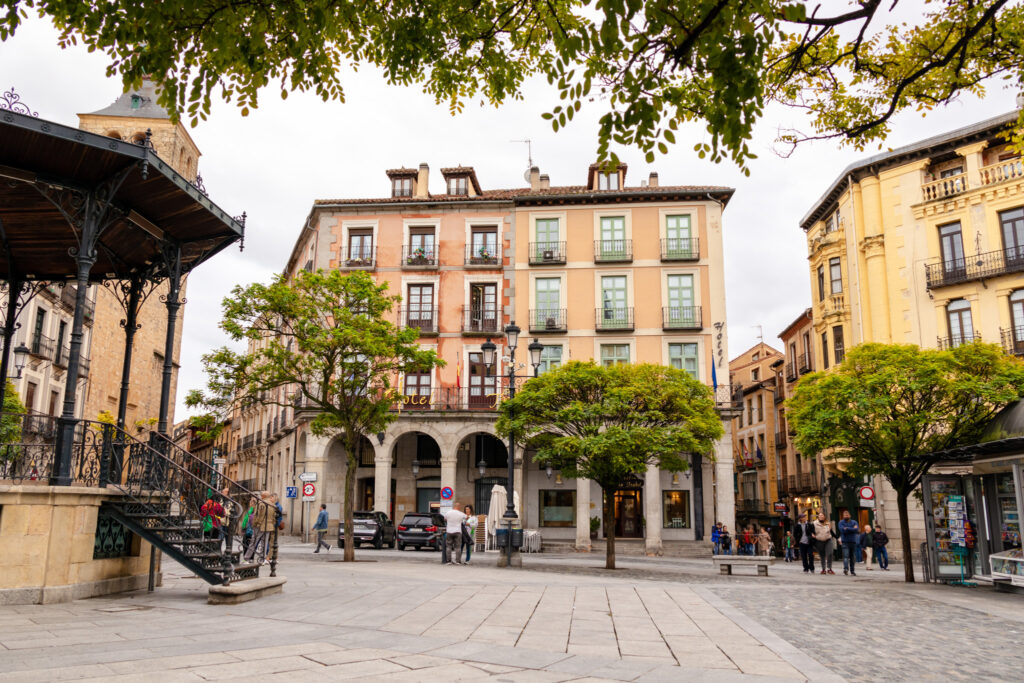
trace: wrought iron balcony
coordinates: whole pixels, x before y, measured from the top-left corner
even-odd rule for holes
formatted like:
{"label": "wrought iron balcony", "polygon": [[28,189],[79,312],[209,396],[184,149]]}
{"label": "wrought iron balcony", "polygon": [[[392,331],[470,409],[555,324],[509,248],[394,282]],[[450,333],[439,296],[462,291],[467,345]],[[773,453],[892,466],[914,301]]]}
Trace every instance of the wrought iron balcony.
{"label": "wrought iron balcony", "polygon": [[1024,356],[1024,325],[1008,329],[1000,328],[1000,334],[1003,347],[1007,353],[1017,356]]}
{"label": "wrought iron balcony", "polygon": [[465,251],[465,265],[470,267],[491,268],[497,268],[501,266],[501,248],[495,245],[483,247],[471,244],[466,246]]}
{"label": "wrought iron balcony", "polygon": [[663,330],[678,330],[683,329],[696,330],[703,329],[702,321],[701,308],[698,306],[686,306],[678,307],[663,307]]}
{"label": "wrought iron balcony", "polygon": [[402,412],[410,411],[414,412],[469,411],[495,411],[505,395],[501,384],[496,382],[486,386],[464,387],[443,387],[411,389],[399,396],[392,408],[393,411]]}
{"label": "wrought iron balcony", "polygon": [[634,327],[633,307],[622,307],[618,308],[610,307],[605,307],[596,309],[595,322],[595,329],[598,331],[632,331]]}
{"label": "wrought iron balcony", "polygon": [[255,434],[249,434],[241,439],[241,449],[244,450],[249,449],[254,447],[255,443]]}
{"label": "wrought iron balcony", "polygon": [[801,473],[798,475],[799,479],[799,490],[809,493],[817,492],[819,490],[817,474],[812,471],[811,472]]}
{"label": "wrought iron balcony", "polygon": [[535,333],[550,332],[554,333],[567,331],[567,313],[566,309],[546,309],[531,309],[529,313],[529,331]]}
{"label": "wrought iron balcony", "polygon": [[91,361],[89,357],[83,354],[79,357],[78,374],[79,377],[83,377],[88,376],[91,364]]}
{"label": "wrought iron balcony", "polygon": [[1004,275],[1024,272],[1024,246],[1017,246],[1006,249],[980,253],[972,256],[949,260],[939,260],[925,265],[927,286],[929,289],[996,277]]}
{"label": "wrought iron balcony", "polygon": [[804,374],[811,371],[813,368],[813,363],[811,355],[808,353],[803,353],[798,356],[797,366],[800,374]]}
{"label": "wrought iron balcony", "polygon": [[798,375],[795,364],[791,363],[786,363],[785,368],[786,382],[792,382],[796,381]]}
{"label": "wrought iron balcony", "polygon": [[768,511],[768,502],[757,499],[744,499],[737,501],[736,506],[738,512],[758,514],[766,514]]}
{"label": "wrought iron balcony", "polygon": [[628,262],[632,262],[633,258],[632,247],[632,240],[618,239],[613,240],[596,240],[594,244],[594,260],[598,263]]}
{"label": "wrought iron balcony", "polygon": [[775,444],[776,448],[785,448],[787,444],[787,435],[785,431],[775,432]]}
{"label": "wrought iron balcony", "polygon": [[731,410],[735,411],[742,410],[743,406],[742,395],[742,387],[738,385],[719,384],[713,388],[715,396],[716,408],[719,410]]}
{"label": "wrought iron balcony", "polygon": [[55,341],[43,335],[35,335],[32,339],[29,345],[30,354],[37,357],[47,360],[52,360],[55,356]]}
{"label": "wrought iron balcony", "polygon": [[339,268],[350,269],[356,270],[367,269],[374,269],[376,266],[376,246],[371,247],[358,247],[354,248],[348,247],[342,248]]}
{"label": "wrought iron balcony", "polygon": [[533,242],[529,243],[529,264],[534,265],[564,264],[566,261],[566,242]]}
{"label": "wrought iron balcony", "polygon": [[787,492],[791,493],[795,493],[799,490],[798,485],[798,479],[797,475],[793,474],[794,475],[787,475],[785,479],[786,479],[786,488]]}
{"label": "wrought iron balcony", "polygon": [[781,380],[781,376],[778,376],[776,383],[776,389],[773,393],[773,400],[774,404],[778,404],[784,401],[786,397],[785,396],[784,388],[783,384]]}
{"label": "wrought iron balcony", "polygon": [[661,241],[661,261],[686,261],[699,260],[700,256],[698,238],[663,238]]}
{"label": "wrought iron balcony", "polygon": [[402,259],[401,264],[403,269],[419,270],[426,269],[436,269],[438,266],[436,248],[414,247],[410,245],[404,245],[402,251]]}
{"label": "wrought iron balcony", "polygon": [[945,337],[937,337],[937,347],[941,350],[953,349],[962,345],[969,344],[977,341],[981,341],[981,337],[979,333],[974,333],[969,335],[952,335]]}
{"label": "wrought iron balcony", "polygon": [[922,184],[922,189],[924,201],[930,201],[939,199],[943,199],[957,195],[967,190],[967,173],[961,173]]}
{"label": "wrought iron balcony", "polygon": [[462,332],[468,335],[497,335],[502,329],[500,322],[500,314],[497,308],[481,308],[463,307]]}
{"label": "wrought iron balcony", "polygon": [[438,324],[438,309],[429,307],[403,307],[399,309],[399,326],[403,328],[418,328],[421,335],[435,335],[439,333]]}
{"label": "wrought iron balcony", "polygon": [[67,369],[70,353],[70,347],[66,345],[61,348],[56,350],[53,361],[54,366]]}

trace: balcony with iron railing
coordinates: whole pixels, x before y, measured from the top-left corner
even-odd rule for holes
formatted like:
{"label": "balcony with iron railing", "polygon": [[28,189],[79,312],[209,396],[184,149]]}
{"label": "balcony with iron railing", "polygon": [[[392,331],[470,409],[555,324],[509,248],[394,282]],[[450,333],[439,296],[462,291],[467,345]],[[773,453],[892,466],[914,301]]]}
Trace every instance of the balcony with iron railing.
{"label": "balcony with iron railing", "polygon": [[595,318],[595,330],[604,332],[607,331],[632,331],[634,327],[633,307],[604,307],[596,309]]}
{"label": "balcony with iron railing", "polygon": [[802,374],[812,371],[813,367],[813,361],[810,353],[803,353],[798,356],[797,365],[799,373]]}
{"label": "balcony with iron railing", "polygon": [[399,326],[402,328],[418,328],[420,335],[435,335],[439,333],[438,324],[438,309],[429,307],[401,307],[399,310]]}
{"label": "balcony with iron railing", "polygon": [[663,330],[697,330],[702,329],[702,318],[700,306],[676,306],[674,307],[663,307]]}
{"label": "balcony with iron railing", "polygon": [[787,492],[791,493],[795,493],[800,490],[798,486],[798,474],[786,475],[786,488]]}
{"label": "balcony with iron railing", "polygon": [[1018,326],[1008,329],[1000,328],[1000,336],[1004,350],[1008,353],[1017,356],[1024,356],[1024,326]]}
{"label": "balcony with iron railing", "polygon": [[1024,246],[1017,246],[1006,249],[981,253],[971,256],[949,260],[937,259],[930,263],[925,264],[926,272],[926,282],[929,289],[1024,272]]}
{"label": "balcony with iron railing", "polygon": [[782,382],[781,374],[776,377],[776,388],[773,394],[773,403],[778,404],[784,401],[786,397],[785,396],[784,386]]}
{"label": "balcony with iron railing", "polygon": [[713,388],[717,410],[727,413],[733,413],[734,418],[743,408],[742,391],[742,387],[738,385],[719,384]]}
{"label": "balcony with iron railing", "polygon": [[529,312],[529,331],[532,333],[558,333],[567,331],[567,309],[555,309],[545,308],[543,309],[531,309]]}
{"label": "balcony with iron railing", "polygon": [[91,365],[91,361],[89,357],[81,353],[79,360],[78,371],[78,377],[84,377],[88,376]]}
{"label": "balcony with iron railing", "polygon": [[55,356],[56,347],[54,340],[43,335],[34,335],[28,345],[29,351],[31,355],[46,360],[52,360]]}
{"label": "balcony with iron railing", "polygon": [[346,247],[342,248],[339,261],[339,268],[347,270],[367,270],[376,268],[376,246],[362,246],[360,247]]}
{"label": "balcony with iron railing", "polygon": [[691,261],[700,259],[699,244],[698,238],[663,238],[661,241],[661,261]]}
{"label": "balcony with iron railing", "polygon": [[250,434],[242,438],[240,448],[243,450],[249,449],[254,447],[255,443],[255,434]]}
{"label": "balcony with iron railing", "polygon": [[768,514],[768,502],[757,499],[748,499],[744,498],[736,502],[736,508],[737,512],[752,514]]}
{"label": "balcony with iron railing", "polygon": [[775,434],[775,444],[776,448],[785,448],[788,440],[787,435],[785,431],[776,431]]}
{"label": "balcony with iron railing", "polygon": [[632,240],[620,239],[615,239],[611,240],[595,240],[594,245],[594,262],[599,263],[628,262],[632,262],[633,258]]}
{"label": "balcony with iron railing", "polygon": [[809,493],[818,492],[818,478],[816,472],[810,471],[812,472],[800,473],[798,476],[798,482],[799,490]]}
{"label": "balcony with iron railing", "polygon": [[798,375],[795,363],[786,363],[785,368],[786,382],[792,382],[796,381]]}
{"label": "balcony with iron railing", "polygon": [[63,347],[56,350],[53,359],[53,366],[66,369],[68,365],[70,354],[70,349],[69,345],[64,345]]}
{"label": "balcony with iron railing", "polygon": [[501,260],[501,249],[496,245],[483,246],[470,244],[465,246],[465,258],[464,265],[471,268],[498,268],[502,265]]}
{"label": "balcony with iron railing", "polygon": [[531,242],[529,245],[529,261],[530,265],[553,265],[566,263],[566,242]]}
{"label": "balcony with iron railing", "polygon": [[943,337],[937,337],[937,348],[941,350],[946,350],[955,348],[966,344],[970,344],[977,341],[981,341],[981,335],[978,333],[953,335]]}
{"label": "balcony with iron railing", "polygon": [[401,268],[411,270],[438,269],[438,262],[436,248],[406,245],[402,249]]}
{"label": "balcony with iron railing", "polygon": [[487,335],[496,336],[503,327],[500,323],[500,314],[497,308],[486,308],[464,307],[462,317],[462,335],[479,336]]}
{"label": "balcony with iron railing", "polygon": [[495,382],[483,386],[465,387],[443,387],[411,389],[399,396],[391,409],[398,412],[490,411],[496,410],[505,396],[503,384]]}

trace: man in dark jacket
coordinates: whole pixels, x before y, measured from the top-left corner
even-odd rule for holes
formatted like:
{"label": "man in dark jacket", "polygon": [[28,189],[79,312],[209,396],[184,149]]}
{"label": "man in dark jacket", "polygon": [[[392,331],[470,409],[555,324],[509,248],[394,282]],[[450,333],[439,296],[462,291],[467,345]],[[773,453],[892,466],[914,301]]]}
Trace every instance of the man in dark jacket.
{"label": "man in dark jacket", "polygon": [[794,528],[793,535],[799,551],[803,567],[804,573],[812,573],[814,569],[813,558],[813,529],[809,528],[806,513],[801,513]]}
{"label": "man in dark jacket", "polygon": [[855,576],[856,549],[859,538],[859,528],[856,522],[851,519],[849,511],[842,512],[842,518],[838,524],[839,540],[842,550],[844,569],[844,575],[848,574]]}
{"label": "man in dark jacket", "polygon": [[886,546],[889,542],[889,538],[880,525],[876,525],[872,537],[872,543],[875,557],[881,570],[888,571],[888,559]]}

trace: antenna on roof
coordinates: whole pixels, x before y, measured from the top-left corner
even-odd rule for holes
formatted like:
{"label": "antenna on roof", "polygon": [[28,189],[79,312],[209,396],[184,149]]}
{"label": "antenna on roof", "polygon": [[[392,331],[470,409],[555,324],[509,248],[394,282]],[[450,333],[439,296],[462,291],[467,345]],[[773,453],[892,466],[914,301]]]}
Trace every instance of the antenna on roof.
{"label": "antenna on roof", "polygon": [[759,324],[751,326],[759,330],[758,338],[760,339],[761,343],[764,343],[763,332],[763,327],[761,324]]}
{"label": "antenna on roof", "polygon": [[532,155],[532,143],[530,139],[523,139],[521,140],[512,140],[509,142],[514,142],[525,143],[528,148],[528,163],[527,168],[524,174],[524,178],[528,183],[530,179],[530,171],[533,166]]}

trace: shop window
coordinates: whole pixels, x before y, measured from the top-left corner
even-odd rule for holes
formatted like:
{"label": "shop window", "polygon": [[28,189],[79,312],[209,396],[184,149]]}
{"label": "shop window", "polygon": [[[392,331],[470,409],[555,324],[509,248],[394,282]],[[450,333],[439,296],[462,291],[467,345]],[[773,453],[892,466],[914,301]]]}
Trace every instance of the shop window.
{"label": "shop window", "polygon": [[540,498],[540,527],[576,527],[576,490],[540,490],[539,494]]}
{"label": "shop window", "polygon": [[689,491],[668,490],[663,492],[663,528],[691,528],[690,514]]}

